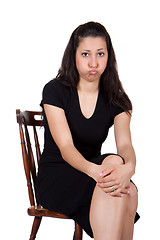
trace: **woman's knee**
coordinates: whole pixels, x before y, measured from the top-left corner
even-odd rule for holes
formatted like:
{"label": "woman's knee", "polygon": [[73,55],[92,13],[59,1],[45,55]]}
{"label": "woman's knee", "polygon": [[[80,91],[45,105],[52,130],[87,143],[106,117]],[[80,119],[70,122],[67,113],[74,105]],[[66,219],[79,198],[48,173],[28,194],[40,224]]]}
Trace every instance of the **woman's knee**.
{"label": "woman's knee", "polygon": [[137,210],[138,202],[138,193],[136,188],[134,184],[133,183],[129,184],[131,185],[130,189],[130,193],[128,197],[129,197],[128,200],[129,198],[128,205],[128,213],[130,217],[134,217]]}
{"label": "woman's knee", "polygon": [[123,160],[122,157],[121,157],[118,155],[110,155],[105,158],[104,159],[102,163],[102,165],[109,164],[114,164],[119,165],[123,164]]}

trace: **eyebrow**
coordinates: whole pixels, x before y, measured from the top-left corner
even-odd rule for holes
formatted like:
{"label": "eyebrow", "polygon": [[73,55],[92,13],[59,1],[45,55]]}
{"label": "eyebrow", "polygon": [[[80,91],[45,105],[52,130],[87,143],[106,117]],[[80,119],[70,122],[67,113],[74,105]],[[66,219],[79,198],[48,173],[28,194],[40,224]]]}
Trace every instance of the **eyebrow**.
{"label": "eyebrow", "polygon": [[[105,48],[101,48],[97,49],[97,51],[105,50],[103,49]],[[82,51],[90,52],[90,50],[85,49]]]}
{"label": "eyebrow", "polygon": [[100,51],[105,49],[103,48],[99,48],[101,49],[97,49],[97,51]]}

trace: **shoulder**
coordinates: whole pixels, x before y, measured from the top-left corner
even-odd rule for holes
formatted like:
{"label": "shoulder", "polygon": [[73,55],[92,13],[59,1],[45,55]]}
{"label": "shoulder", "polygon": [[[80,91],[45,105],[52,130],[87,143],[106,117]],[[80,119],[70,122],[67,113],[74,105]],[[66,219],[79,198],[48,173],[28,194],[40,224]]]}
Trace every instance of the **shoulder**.
{"label": "shoulder", "polygon": [[60,82],[55,79],[54,79],[50,81],[44,86],[44,90],[60,90],[61,91],[66,89],[68,87],[65,86]]}
{"label": "shoulder", "polygon": [[71,91],[70,87],[64,85],[60,82],[54,79],[50,81],[44,86],[43,91],[43,96],[48,95],[50,95],[60,97],[60,96],[65,97],[69,97],[71,93]]}
{"label": "shoulder", "polygon": [[109,120],[109,127],[111,127],[114,123],[114,118],[119,114],[125,111],[122,107],[118,106],[118,104],[116,104],[110,103],[106,92],[102,89],[101,91],[104,103],[105,103],[105,108],[106,106],[107,113]]}
{"label": "shoulder", "polygon": [[105,104],[106,104],[109,111],[112,116],[114,116],[120,113],[125,111],[132,110],[132,106],[130,105],[129,105],[127,110],[127,107],[123,107],[123,99],[118,102],[118,100],[115,104],[115,102],[110,102],[107,94],[102,87],[101,91]]}
{"label": "shoulder", "polygon": [[70,95],[70,88],[65,86],[61,83],[54,79],[50,81],[44,86],[42,94],[42,100],[40,105],[43,106],[43,104],[48,104],[64,108],[65,109],[67,109],[67,104],[69,103]]}

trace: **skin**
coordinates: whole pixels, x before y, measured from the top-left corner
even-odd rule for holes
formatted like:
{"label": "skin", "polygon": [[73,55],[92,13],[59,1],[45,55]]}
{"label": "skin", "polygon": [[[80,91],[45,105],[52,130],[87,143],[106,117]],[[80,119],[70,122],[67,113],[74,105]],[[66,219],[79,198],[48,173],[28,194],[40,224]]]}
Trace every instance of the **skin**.
{"label": "skin", "polygon": [[[95,240],[131,240],[133,236],[133,227],[134,217],[136,212],[138,199],[137,192],[134,186],[130,181],[135,171],[136,159],[135,153],[131,142],[130,123],[131,117],[124,112],[116,116],[114,120],[114,128],[116,145],[118,154],[124,157],[125,161],[125,165],[119,156],[112,155],[105,158],[101,165],[97,165],[86,160],[75,147],[72,138],[71,134],[65,115],[64,110],[60,108],[46,104],[44,104],[44,108],[51,133],[55,141],[61,152],[63,158],[73,167],[93,178],[97,183],[92,198],[90,212],[90,221]],[[87,118],[90,118],[94,112],[97,100],[99,89],[100,78],[107,65],[108,55],[106,43],[104,39],[100,37],[87,37],[81,40],[76,52],[76,64],[79,75],[79,82],[77,88],[82,115]],[[111,189],[114,185],[115,191],[111,193]]]}
{"label": "skin", "polygon": [[[108,55],[106,43],[103,39],[104,38],[96,38],[88,37],[80,41],[78,49],[77,47],[76,58],[76,63],[77,69],[79,73],[79,83],[77,87],[78,91],[79,99],[80,104],[83,115],[87,118],[91,117],[94,111],[97,100],[99,88],[100,77],[104,71],[106,67],[108,58]],[[98,48],[96,47],[99,46]]]}

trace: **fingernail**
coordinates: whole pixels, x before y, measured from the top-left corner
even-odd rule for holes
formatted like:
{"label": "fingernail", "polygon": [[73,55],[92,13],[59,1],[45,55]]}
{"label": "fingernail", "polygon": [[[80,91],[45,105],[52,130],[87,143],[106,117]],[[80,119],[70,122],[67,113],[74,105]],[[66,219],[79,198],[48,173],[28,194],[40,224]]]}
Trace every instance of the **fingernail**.
{"label": "fingernail", "polygon": [[120,194],[121,197],[123,197],[123,194]]}
{"label": "fingernail", "polygon": [[130,191],[128,191],[128,194],[130,194]]}
{"label": "fingernail", "polygon": [[101,171],[100,176],[103,176],[103,173]]}

